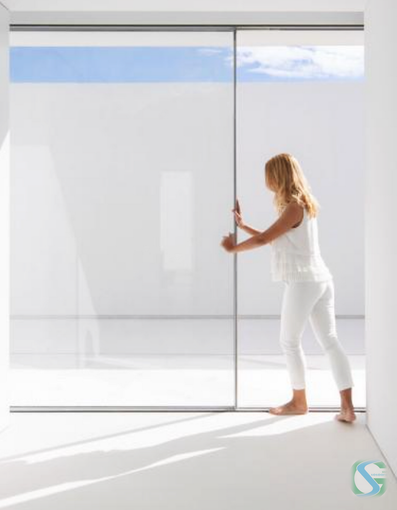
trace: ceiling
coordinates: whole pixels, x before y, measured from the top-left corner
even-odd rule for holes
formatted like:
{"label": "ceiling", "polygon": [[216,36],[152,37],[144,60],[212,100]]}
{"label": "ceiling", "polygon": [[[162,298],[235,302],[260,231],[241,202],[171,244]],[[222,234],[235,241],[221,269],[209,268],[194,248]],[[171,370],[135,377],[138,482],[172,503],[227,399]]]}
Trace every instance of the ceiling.
{"label": "ceiling", "polygon": [[363,24],[363,13],[366,0],[196,0],[0,0],[3,5],[9,9],[11,24],[176,24],[220,24],[287,24],[293,23],[302,24]]}

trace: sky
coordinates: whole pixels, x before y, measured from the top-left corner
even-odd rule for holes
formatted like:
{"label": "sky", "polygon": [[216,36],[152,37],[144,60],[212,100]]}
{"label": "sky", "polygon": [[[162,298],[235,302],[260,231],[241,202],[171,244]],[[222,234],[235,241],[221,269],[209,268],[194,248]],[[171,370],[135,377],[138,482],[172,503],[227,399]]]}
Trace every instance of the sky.
{"label": "sky", "polygon": [[[10,69],[11,83],[116,83],[139,82],[233,82],[233,51],[231,47],[192,46],[188,47],[174,46],[159,47],[149,46],[136,47],[60,46],[15,46],[10,49]],[[261,46],[236,48],[237,82],[273,82],[277,81],[292,82],[301,81],[360,80],[364,79],[364,46],[337,46]]]}

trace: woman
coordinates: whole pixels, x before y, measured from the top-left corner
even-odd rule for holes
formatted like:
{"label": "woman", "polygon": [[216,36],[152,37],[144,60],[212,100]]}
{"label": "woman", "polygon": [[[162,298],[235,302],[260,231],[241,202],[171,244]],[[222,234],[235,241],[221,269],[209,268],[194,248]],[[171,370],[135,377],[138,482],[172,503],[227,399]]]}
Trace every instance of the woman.
{"label": "woman", "polygon": [[335,322],[333,277],[321,256],[318,239],[317,215],[319,206],[296,158],[284,153],[271,158],[265,165],[265,181],[268,188],[275,193],[273,202],[280,217],[265,231],[257,230],[245,224],[242,218],[238,200],[233,210],[237,225],[253,237],[236,245],[234,235],[224,236],[221,244],[227,252],[234,253],[261,247],[266,244],[272,244],[271,271],[273,281],[283,281],[285,285],[282,304],[281,317],[280,343],[285,356],[293,394],[292,399],[285,404],[270,409],[270,413],[278,415],[307,413],[308,409],[305,390],[306,384],[305,377],[306,365],[301,343],[301,338],[308,318],[318,341],[329,358],[333,376],[341,397],[341,412],[335,416],[340,421],[351,423],[356,419],[352,398],[353,381],[349,361],[338,339]]}

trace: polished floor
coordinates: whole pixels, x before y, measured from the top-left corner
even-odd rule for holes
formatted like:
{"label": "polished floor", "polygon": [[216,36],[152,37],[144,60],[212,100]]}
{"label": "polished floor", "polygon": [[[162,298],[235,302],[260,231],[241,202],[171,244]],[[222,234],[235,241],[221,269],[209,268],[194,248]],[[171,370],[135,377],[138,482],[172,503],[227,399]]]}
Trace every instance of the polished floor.
{"label": "polished floor", "polygon": [[107,413],[12,413],[9,427],[0,434],[0,507],[24,510],[149,509],[230,510],[275,508],[282,510],[293,508],[309,510],[360,509],[366,508],[388,510],[397,509],[397,482],[387,465],[387,491],[380,497],[359,498],[351,489],[352,465],[359,460],[385,461],[366,426],[366,414],[361,412],[353,425],[337,422],[334,413],[322,412],[300,416],[276,417],[266,412],[170,413],[111,412]]}

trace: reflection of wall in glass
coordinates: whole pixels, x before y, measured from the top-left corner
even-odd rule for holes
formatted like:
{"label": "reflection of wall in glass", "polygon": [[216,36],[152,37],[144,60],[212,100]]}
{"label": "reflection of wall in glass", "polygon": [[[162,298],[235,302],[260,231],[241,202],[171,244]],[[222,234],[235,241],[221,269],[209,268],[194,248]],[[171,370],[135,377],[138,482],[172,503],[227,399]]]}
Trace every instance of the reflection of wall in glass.
{"label": "reflection of wall in glass", "polygon": [[192,234],[194,226],[193,215],[194,196],[193,195],[193,177],[192,172],[170,171],[161,171],[160,195],[160,239],[161,249],[163,256],[163,267],[164,271],[173,271],[180,272],[193,270],[193,251]]}

